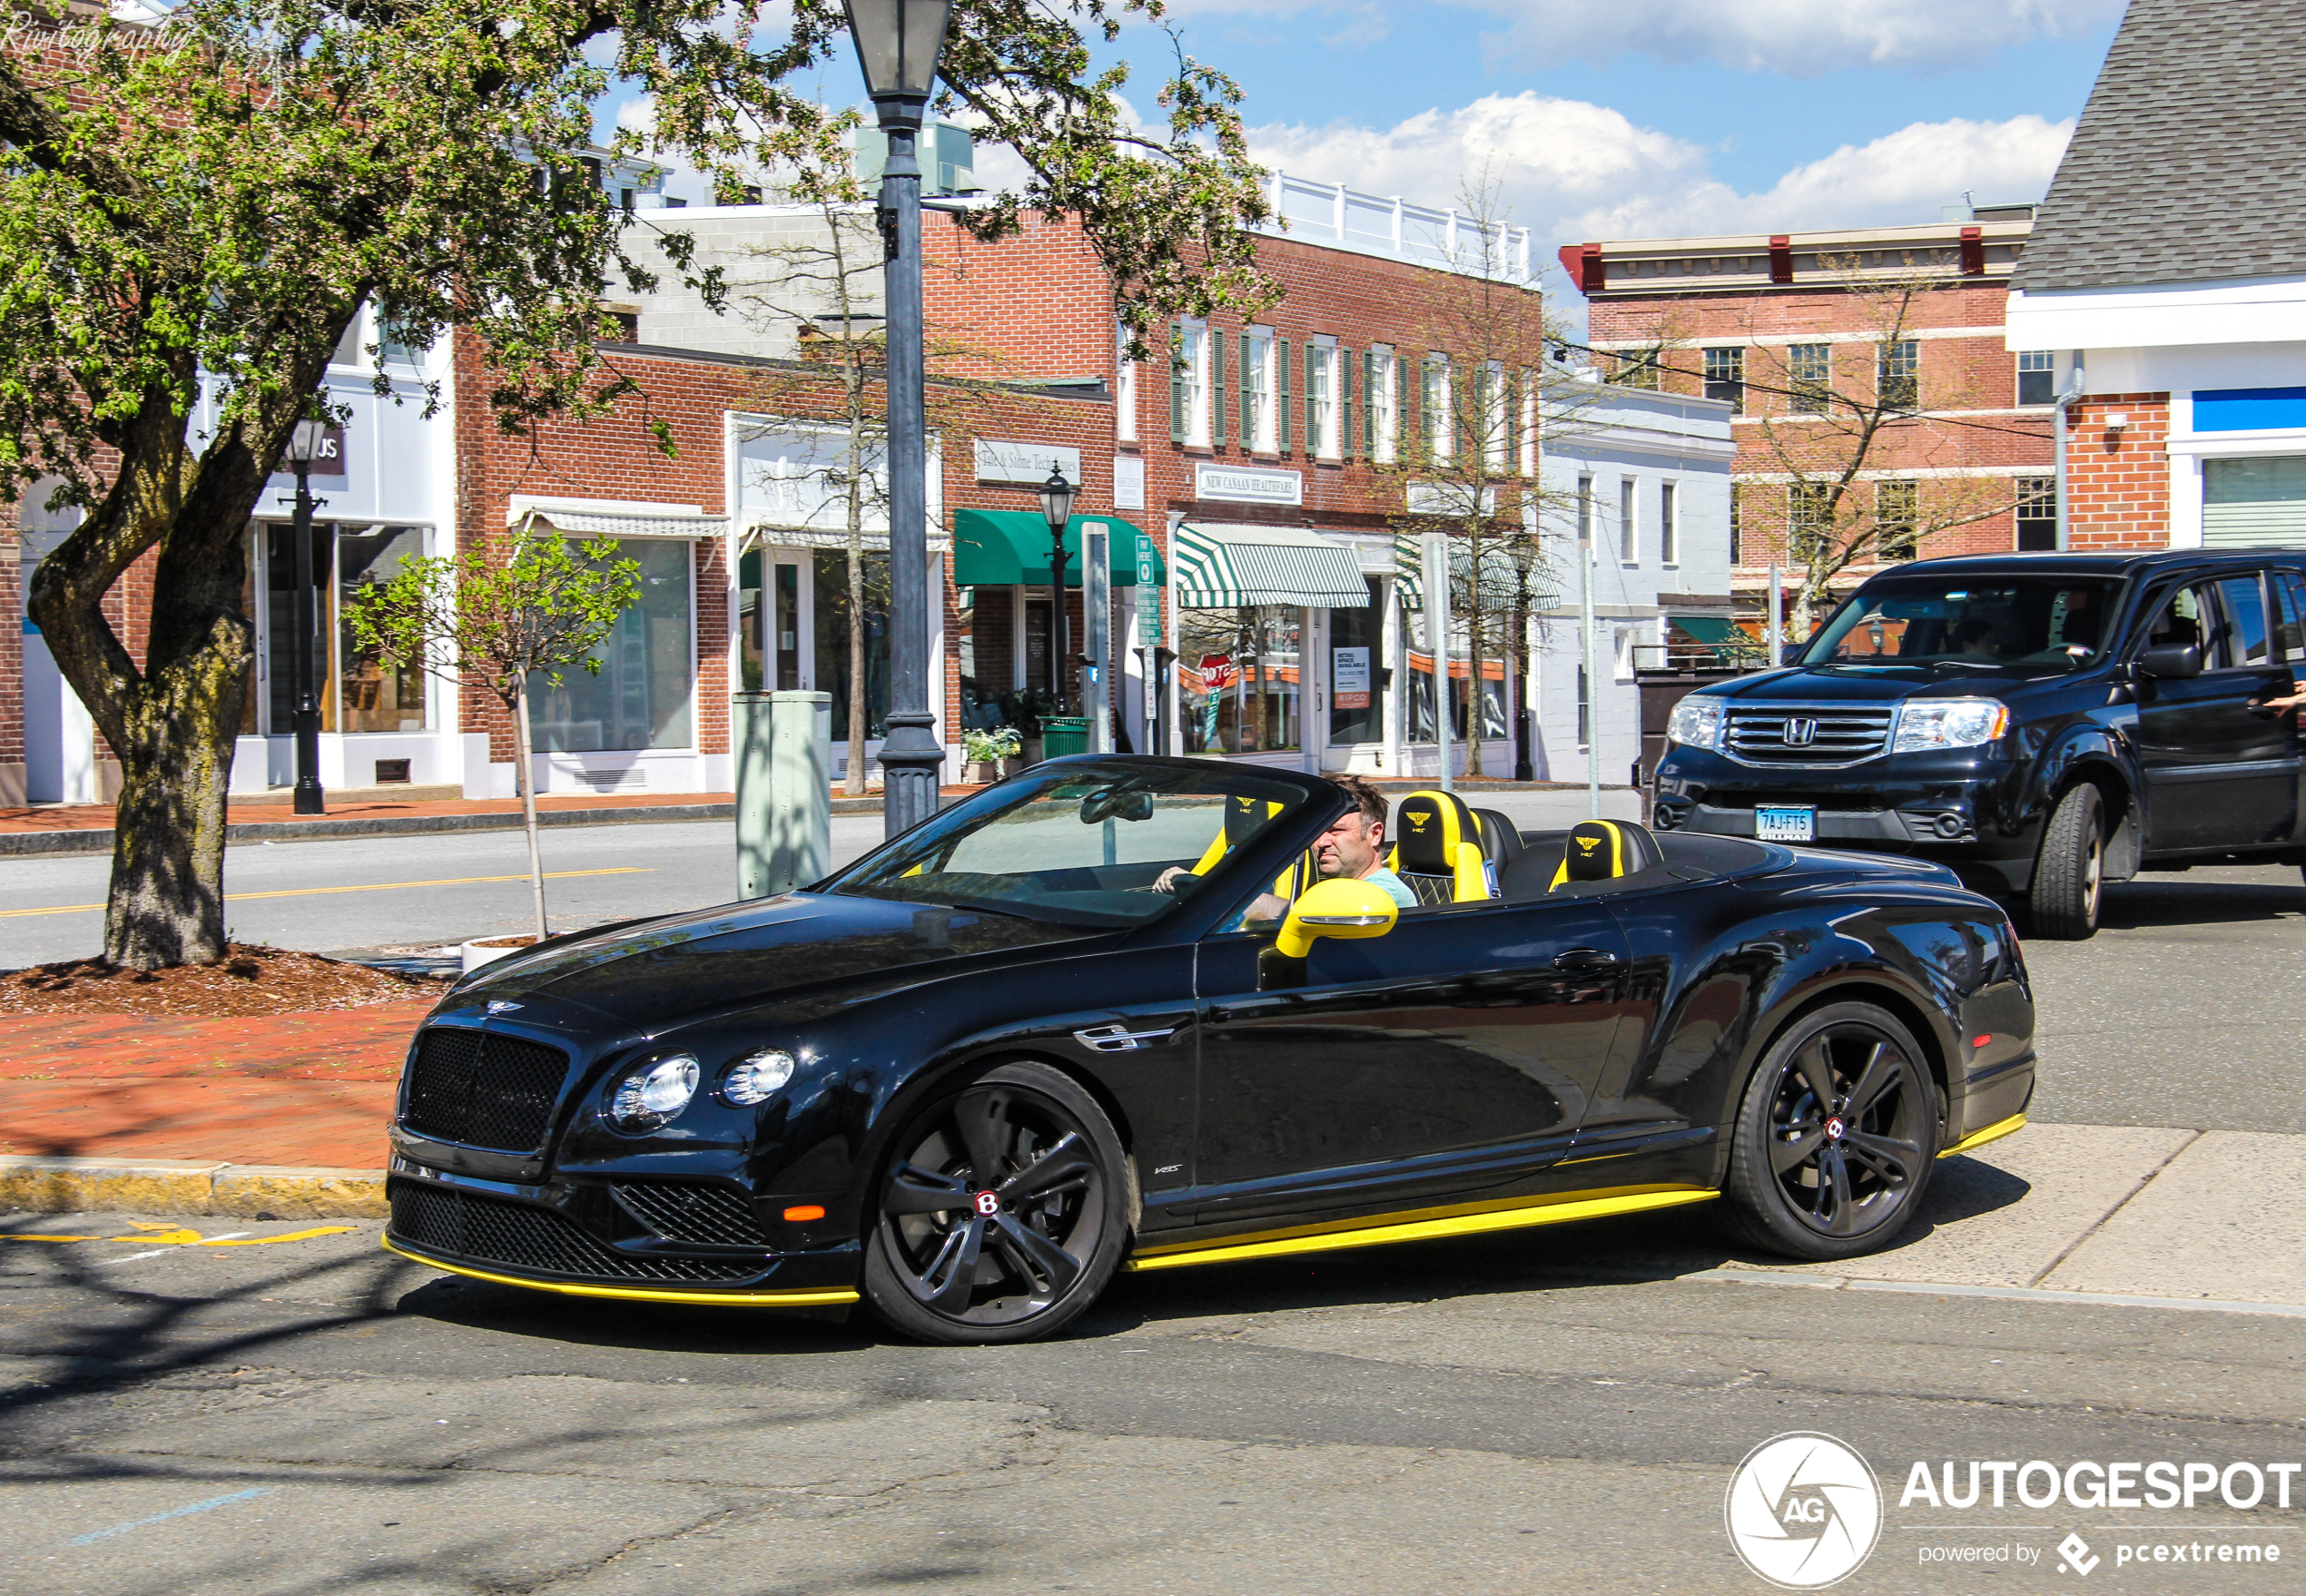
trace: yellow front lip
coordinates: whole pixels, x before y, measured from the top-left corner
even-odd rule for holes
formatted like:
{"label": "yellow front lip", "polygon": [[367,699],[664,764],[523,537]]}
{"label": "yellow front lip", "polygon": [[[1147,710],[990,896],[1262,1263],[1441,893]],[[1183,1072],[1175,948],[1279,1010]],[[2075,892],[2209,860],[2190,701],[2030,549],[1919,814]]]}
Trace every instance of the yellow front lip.
{"label": "yellow front lip", "polygon": [[2024,1128],[2027,1122],[2025,1114],[2019,1113],[1976,1132],[1952,1146],[1942,1150],[1937,1156],[1942,1158],[1966,1153],[2010,1135]]}
{"label": "yellow front lip", "polygon": [[534,1280],[497,1274],[423,1256],[395,1244],[387,1236],[381,1244],[385,1249],[428,1266],[492,1283],[577,1296],[696,1305],[768,1307],[811,1307],[854,1304],[861,1300],[859,1293],[850,1288],[820,1288],[787,1292],[708,1293],[604,1286]]}

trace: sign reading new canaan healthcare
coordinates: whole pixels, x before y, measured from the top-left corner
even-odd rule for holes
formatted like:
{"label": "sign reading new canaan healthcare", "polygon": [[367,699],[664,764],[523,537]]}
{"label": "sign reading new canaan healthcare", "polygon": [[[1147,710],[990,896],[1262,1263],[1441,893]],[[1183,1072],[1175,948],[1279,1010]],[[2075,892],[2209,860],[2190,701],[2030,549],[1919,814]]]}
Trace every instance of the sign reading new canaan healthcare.
{"label": "sign reading new canaan healthcare", "polygon": [[1047,480],[1053,466],[1078,489],[1082,484],[1080,453],[1078,448],[1040,443],[981,439],[974,440],[976,481],[1038,487]]}
{"label": "sign reading new canaan healthcare", "polygon": [[1367,709],[1370,704],[1371,677],[1371,648],[1365,646],[1333,646],[1332,704],[1337,709]]}
{"label": "sign reading new canaan healthcare", "polygon": [[1303,503],[1303,477],[1299,471],[1228,467],[1202,462],[1196,465],[1196,498],[1202,500],[1218,500],[1294,507]]}

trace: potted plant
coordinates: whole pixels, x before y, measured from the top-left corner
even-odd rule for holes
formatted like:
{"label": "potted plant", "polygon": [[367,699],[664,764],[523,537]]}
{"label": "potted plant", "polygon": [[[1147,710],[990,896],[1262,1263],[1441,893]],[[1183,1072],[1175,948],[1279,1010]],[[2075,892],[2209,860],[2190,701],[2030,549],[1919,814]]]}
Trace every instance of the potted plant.
{"label": "potted plant", "polygon": [[1042,757],[1040,717],[1061,713],[1055,696],[1044,688],[1030,687],[1001,694],[1000,702],[1007,724],[1018,733],[1021,744],[1012,767],[1003,769],[1004,776],[1040,762]]}
{"label": "potted plant", "polygon": [[990,783],[1013,773],[1009,764],[1021,754],[1022,741],[1015,728],[1004,725],[989,728],[969,728],[962,733],[964,756],[963,781],[969,783]]}

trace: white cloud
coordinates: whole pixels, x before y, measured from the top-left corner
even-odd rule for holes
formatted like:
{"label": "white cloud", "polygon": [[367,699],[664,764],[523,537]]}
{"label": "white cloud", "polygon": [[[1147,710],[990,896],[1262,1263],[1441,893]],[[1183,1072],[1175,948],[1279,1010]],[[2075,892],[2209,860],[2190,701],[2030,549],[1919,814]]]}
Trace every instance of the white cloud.
{"label": "white cloud", "polygon": [[[2038,38],[2073,37],[2118,19],[2126,0],[1439,0],[1453,8],[1487,14],[1503,25],[1485,40],[1493,51],[1524,64],[1578,58],[1595,63],[1632,53],[1676,63],[1706,61],[1730,67],[1806,76],[1848,67],[1946,68],[1980,63],[1997,51]],[[1299,17],[1316,9],[1312,0],[1171,0],[1171,15],[1267,21]],[[1385,33],[1366,5],[1356,5],[1335,43],[1365,44]],[[1318,9],[1334,23],[1339,8],[1326,0]]]}
{"label": "white cloud", "polygon": [[1642,126],[1607,106],[1527,93],[1486,96],[1456,110],[1430,110],[1382,131],[1341,123],[1320,127],[1274,125],[1251,130],[1252,153],[1261,162],[1298,175],[1435,205],[1454,203],[1464,181],[1490,164],[1516,224],[1529,226],[1546,256],[1560,243],[1591,239],[1795,230],[1933,221],[1966,189],[1983,202],[2039,199],[2045,190],[2074,125],[2027,114],[2002,122],[1917,123],[1862,145],[1845,147],[1788,172],[1762,192],[1744,193],[1711,174],[1703,147]]}

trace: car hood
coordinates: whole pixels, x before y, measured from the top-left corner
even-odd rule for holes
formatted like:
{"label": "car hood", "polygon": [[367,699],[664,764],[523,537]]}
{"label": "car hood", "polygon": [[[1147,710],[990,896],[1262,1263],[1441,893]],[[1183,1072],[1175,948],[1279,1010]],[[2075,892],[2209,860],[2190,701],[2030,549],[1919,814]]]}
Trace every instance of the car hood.
{"label": "car hood", "polygon": [[840,992],[846,1000],[935,978],[967,961],[1113,934],[1100,930],[1032,921],[999,914],[849,896],[798,892],[689,912],[554,942],[536,952],[487,965],[473,982],[458,987],[451,1001],[519,1000],[528,996],[580,1004],[644,1030],[816,994]]}
{"label": "car hood", "polygon": [[1790,666],[1704,688],[1705,696],[1744,704],[1885,704],[1913,697],[2003,697],[2023,692],[2046,680],[2067,681],[2073,678],[2028,676],[2009,672],[1918,666]]}

